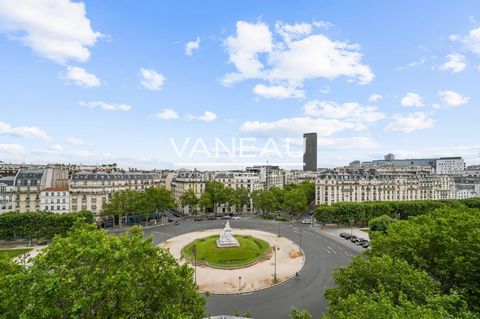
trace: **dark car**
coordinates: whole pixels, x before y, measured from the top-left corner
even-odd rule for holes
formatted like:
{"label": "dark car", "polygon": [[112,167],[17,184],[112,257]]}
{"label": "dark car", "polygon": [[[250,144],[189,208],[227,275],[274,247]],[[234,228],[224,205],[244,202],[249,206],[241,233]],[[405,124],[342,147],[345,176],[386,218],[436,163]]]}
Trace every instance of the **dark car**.
{"label": "dark car", "polygon": [[194,221],[201,221],[204,219],[201,217],[196,217],[195,216]]}
{"label": "dark car", "polygon": [[371,245],[370,244],[368,241],[364,243],[361,245],[361,247],[366,248],[367,248]]}
{"label": "dark car", "polygon": [[350,234],[346,234],[343,238],[347,240],[351,239],[354,235]]}
{"label": "dark car", "polygon": [[358,239],[355,243],[358,245],[362,245],[364,243],[369,241],[365,239]]}
{"label": "dark car", "polygon": [[207,220],[215,220],[215,216],[211,215],[209,215],[208,217],[207,215]]}
{"label": "dark car", "polygon": [[364,240],[362,238],[354,237],[352,237],[351,240],[351,242],[356,243],[359,241]]}
{"label": "dark car", "polygon": [[344,238],[346,234],[347,235],[348,234],[343,232],[341,234],[340,232],[340,237]]}
{"label": "dark car", "polygon": [[354,242],[354,240],[358,237],[355,235],[350,235],[350,237],[348,239],[353,242]]}

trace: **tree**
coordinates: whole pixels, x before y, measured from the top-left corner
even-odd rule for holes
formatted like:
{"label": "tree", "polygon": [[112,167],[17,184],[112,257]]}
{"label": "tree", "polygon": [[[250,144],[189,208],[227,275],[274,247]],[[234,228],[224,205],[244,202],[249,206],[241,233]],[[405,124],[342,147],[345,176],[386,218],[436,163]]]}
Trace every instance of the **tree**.
{"label": "tree", "polygon": [[199,205],[203,211],[203,212],[207,212],[208,210],[213,209],[209,194],[205,193],[204,193],[200,196],[199,201]]}
{"label": "tree", "polygon": [[215,181],[210,181],[206,183],[205,191],[204,193],[209,199],[210,204],[211,202],[211,206],[216,217],[217,209],[218,205],[224,203],[225,203],[226,198],[225,197],[224,186],[222,183]]}
{"label": "tree", "polygon": [[141,197],[145,199],[145,205],[143,211],[147,213],[150,213],[154,211],[161,212],[167,209],[174,208],[175,206],[175,201],[172,195],[171,191],[164,188],[156,188],[152,187],[147,189],[142,193],[141,192]]}
{"label": "tree", "polygon": [[289,191],[285,192],[284,198],[283,207],[289,214],[293,215],[293,214],[305,211],[308,207],[308,203],[306,194],[300,189],[296,188]]}
{"label": "tree", "polygon": [[394,222],[394,219],[387,215],[384,215],[374,218],[369,221],[369,227],[370,231],[378,231],[383,233],[387,233],[387,229],[389,225],[393,222]]}
{"label": "tree", "polygon": [[261,190],[257,192],[256,192],[253,197],[254,205],[255,207],[265,213],[270,213],[276,210],[277,204],[276,199],[273,193],[269,191]]}
{"label": "tree", "polygon": [[118,218],[119,225],[121,223],[121,218],[129,213],[136,211],[138,207],[138,203],[139,193],[135,191],[131,190],[125,190],[114,193],[110,202],[103,206],[103,210],[102,215],[107,216],[113,216]]}
{"label": "tree", "polygon": [[236,205],[237,207],[236,208],[237,212],[239,212],[243,211],[244,207],[250,202],[250,196],[249,191],[245,188],[237,188],[236,190],[235,188]]}
{"label": "tree", "polygon": [[197,292],[192,276],[192,270],[186,264],[180,265],[166,250],[154,246],[151,237],[145,240],[139,227],[135,227],[129,232],[118,237],[96,229],[94,225],[79,224],[67,237],[56,237],[40,256],[33,259],[31,266],[25,268],[9,264],[3,260],[0,264],[0,312],[6,318],[198,318],[204,317],[205,299]]}
{"label": "tree", "polygon": [[304,310],[303,311],[299,310],[296,308],[292,308],[291,313],[289,319],[312,319],[312,316],[308,311]]}
{"label": "tree", "polygon": [[367,258],[355,257],[349,265],[334,272],[336,287],[328,289],[325,294],[328,302],[328,313],[326,318],[370,318],[379,312],[385,314],[384,318],[469,318],[470,314],[466,307],[466,303],[457,294],[447,295],[442,294],[439,284],[430,277],[426,272],[416,269],[404,261],[387,256]]}
{"label": "tree", "polygon": [[371,256],[388,256],[405,260],[414,267],[425,271],[438,281],[443,292],[458,291],[473,310],[480,311],[480,259],[480,210],[463,207],[457,208],[451,208],[445,207],[427,215],[416,216],[406,220],[396,221],[389,226],[387,234],[377,233],[372,233],[372,245]]}
{"label": "tree", "polygon": [[194,213],[196,212],[195,208],[199,201],[195,193],[192,189],[188,189],[187,191],[183,193],[180,197],[180,203],[182,207],[189,207],[189,211],[192,215],[192,207],[194,210],[193,214]]}

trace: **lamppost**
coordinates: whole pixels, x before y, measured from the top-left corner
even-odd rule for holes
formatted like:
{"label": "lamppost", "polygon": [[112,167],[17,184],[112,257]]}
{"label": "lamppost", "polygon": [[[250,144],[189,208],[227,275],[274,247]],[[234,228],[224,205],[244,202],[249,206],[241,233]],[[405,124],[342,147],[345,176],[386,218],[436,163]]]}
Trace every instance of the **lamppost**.
{"label": "lamppost", "polygon": [[239,276],[238,279],[239,277],[239,289],[237,290],[241,290],[241,278],[243,277]]}
{"label": "lamppost", "polygon": [[278,223],[278,235],[276,236],[280,237],[280,220]]}
{"label": "lamppost", "polygon": [[194,255],[194,275],[195,285],[197,288],[197,273],[196,269],[197,269],[196,257],[197,253],[196,246],[194,243],[192,251]]}
{"label": "lamppost", "polygon": [[276,252],[278,248],[279,250],[279,247],[275,246],[273,246],[274,252],[274,283],[278,282],[277,281],[277,274],[276,259],[277,261],[276,256]]}
{"label": "lamppost", "polygon": [[302,245],[302,227],[300,227],[300,234],[299,232],[300,237],[299,244],[300,248],[300,252],[302,251],[302,247],[301,249]]}

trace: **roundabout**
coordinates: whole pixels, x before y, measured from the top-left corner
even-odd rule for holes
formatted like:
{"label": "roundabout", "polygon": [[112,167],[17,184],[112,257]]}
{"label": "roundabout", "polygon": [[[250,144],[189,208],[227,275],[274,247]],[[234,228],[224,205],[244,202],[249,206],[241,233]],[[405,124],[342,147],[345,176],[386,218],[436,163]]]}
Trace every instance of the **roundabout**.
{"label": "roundabout", "polygon": [[292,241],[282,236],[268,232],[250,229],[235,229],[234,239],[238,240],[239,246],[233,247],[217,247],[217,240],[221,235],[223,229],[211,229],[202,231],[191,232],[169,239],[160,245],[169,250],[172,255],[182,262],[187,262],[194,268],[197,285],[200,291],[212,294],[238,294],[252,292],[268,288],[282,283],[295,276],[302,269],[305,259],[300,247]]}

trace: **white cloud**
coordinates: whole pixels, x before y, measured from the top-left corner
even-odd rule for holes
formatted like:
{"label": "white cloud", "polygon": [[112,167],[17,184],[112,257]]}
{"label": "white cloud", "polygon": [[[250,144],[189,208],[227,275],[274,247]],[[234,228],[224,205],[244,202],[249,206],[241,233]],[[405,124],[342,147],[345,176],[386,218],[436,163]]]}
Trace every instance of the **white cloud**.
{"label": "white cloud", "polygon": [[300,98],[304,98],[306,92],[298,89],[293,86],[284,86],[280,85],[274,86],[267,86],[263,84],[258,84],[254,87],[253,92],[258,96],[269,99],[273,98],[277,99]]}
{"label": "white cloud", "polygon": [[383,97],[383,96],[379,94],[373,94],[369,96],[368,101],[371,102],[376,102],[384,98]]}
{"label": "white cloud", "polygon": [[410,107],[420,107],[424,106],[423,100],[421,96],[418,94],[409,92],[401,99],[401,103],[403,106]]}
{"label": "white cloud", "polygon": [[71,144],[72,145],[85,145],[90,144],[80,138],[74,137],[70,137],[68,138],[67,139],[67,143]]}
{"label": "white cloud", "polygon": [[132,106],[125,104],[108,103],[101,101],[94,101],[84,102],[82,101],[77,104],[80,106],[86,107],[92,109],[98,108],[109,111],[128,111],[132,108],[130,107]]}
{"label": "white cloud", "polygon": [[178,119],[179,117],[179,116],[174,110],[170,109],[166,108],[168,109],[163,109],[162,111],[155,114],[156,117],[162,120],[167,120]]}
{"label": "white cloud", "polygon": [[49,150],[55,152],[59,152],[63,151],[63,147],[59,144],[54,144],[56,145],[51,145],[53,146],[49,147]]}
{"label": "white cloud", "polygon": [[480,26],[479,28],[473,29],[466,35],[465,36],[453,35],[452,35],[448,38],[452,41],[459,41],[464,45],[466,49],[470,50],[472,52],[480,55]]}
{"label": "white cloud", "polygon": [[307,131],[312,132],[316,132],[320,136],[329,136],[335,133],[351,129],[358,128],[355,123],[333,119],[312,118],[312,117],[301,116],[301,117],[286,118],[271,122],[253,121],[247,121],[242,124],[240,128],[241,131],[251,133],[257,133],[269,136],[298,136]]}
{"label": "white cloud", "polygon": [[144,87],[150,90],[161,90],[166,80],[165,76],[163,74],[159,73],[154,70],[150,69],[146,69],[142,68],[141,70],[140,68],[141,79],[142,77],[141,83]]}
{"label": "white cloud", "polygon": [[24,147],[18,144],[0,144],[0,152],[2,152],[12,154],[20,154],[25,152],[25,151]]}
{"label": "white cloud", "polygon": [[203,121],[208,122],[213,121],[217,119],[217,115],[214,113],[209,111],[205,111],[202,116],[197,117],[197,119]]}
{"label": "white cloud", "polygon": [[200,46],[200,38],[196,36],[196,40],[187,42],[185,46],[185,54],[188,56],[192,56],[194,51],[198,50]]}
{"label": "white cloud", "polygon": [[277,37],[272,34],[268,25],[262,22],[250,23],[243,21],[238,21],[236,25],[236,34],[228,37],[224,43],[229,55],[229,62],[235,66],[237,72],[227,74],[222,78],[222,83],[229,86],[241,81],[249,79],[256,79],[269,81],[271,86],[295,87],[302,87],[304,81],[309,79],[320,78],[334,79],[340,76],[346,76],[351,81],[356,81],[360,84],[367,84],[373,80],[374,76],[369,66],[361,63],[362,55],[359,51],[359,45],[345,42],[333,41],[321,34],[314,34],[312,24],[302,23],[291,25],[277,22],[275,30]]}
{"label": "white cloud", "polygon": [[447,62],[439,67],[440,70],[449,71],[453,73],[457,73],[463,71],[466,67],[467,65],[465,60],[465,56],[461,54],[451,54],[446,56],[447,60]]}
{"label": "white cloud", "polygon": [[38,55],[62,64],[72,60],[82,62],[88,61],[90,54],[89,48],[95,44],[101,33],[95,31],[91,28],[90,21],[87,17],[84,3],[67,0],[47,0],[43,1],[33,0],[1,0],[0,5],[0,31],[19,41],[33,50]]}
{"label": "white cloud", "polygon": [[469,97],[464,96],[454,91],[450,90],[447,90],[443,91],[439,91],[438,94],[443,103],[448,106],[459,106],[468,103],[469,99]]}
{"label": "white cloud", "polygon": [[325,94],[329,94],[331,90],[329,86],[322,86],[319,91],[321,92],[319,93]]}
{"label": "white cloud", "polygon": [[43,130],[35,126],[23,126],[13,127],[9,124],[4,122],[0,122],[0,135],[8,135],[17,137],[30,138],[32,139],[35,138],[46,140],[51,140],[47,133]]}
{"label": "white cloud", "polygon": [[93,87],[98,87],[102,84],[101,83],[100,79],[96,77],[97,76],[93,74],[88,72],[83,68],[77,67],[73,67],[69,66],[68,68],[67,66],[67,71],[64,76],[65,80],[73,81],[76,85],[90,88]]}
{"label": "white cloud", "polygon": [[399,70],[404,70],[415,67],[421,65],[423,65],[427,60],[427,59],[423,57],[419,59],[419,60],[411,62],[406,65],[400,66],[395,69]]}
{"label": "white cloud", "polygon": [[354,122],[364,123],[367,122],[374,122],[385,118],[385,114],[378,112],[378,108],[374,106],[363,106],[358,103],[352,102],[340,104],[330,101],[322,101],[314,100],[307,103],[303,107],[306,115],[314,117],[322,117],[336,119],[345,119]]}
{"label": "white cloud", "polygon": [[428,117],[426,113],[420,112],[416,112],[409,114],[396,114],[393,116],[393,120],[389,122],[385,129],[387,131],[398,131],[408,133],[418,130],[425,129],[433,127],[435,121],[433,119]]}

